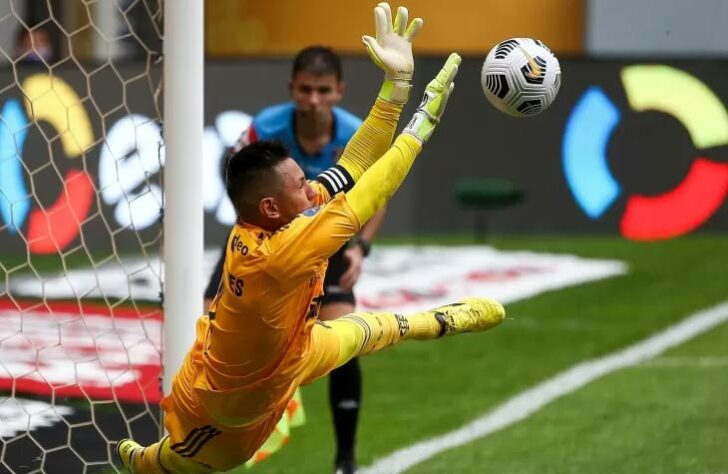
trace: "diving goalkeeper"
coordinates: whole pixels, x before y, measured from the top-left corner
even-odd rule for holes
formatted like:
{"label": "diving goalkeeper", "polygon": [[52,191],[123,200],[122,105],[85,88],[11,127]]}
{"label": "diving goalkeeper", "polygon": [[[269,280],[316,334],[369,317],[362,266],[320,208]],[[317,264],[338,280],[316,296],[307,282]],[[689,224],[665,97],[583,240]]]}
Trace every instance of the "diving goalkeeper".
{"label": "diving goalkeeper", "polygon": [[427,85],[424,99],[404,131],[392,142],[399,117],[409,94],[414,66],[410,40],[422,21],[417,18],[408,26],[387,16],[388,8],[376,7],[377,38],[363,37],[370,56],[385,72],[384,83],[370,113],[347,146],[339,162],[310,182],[282,144],[265,141],[254,142],[233,155],[226,168],[227,191],[238,213],[238,222],[228,238],[223,279],[208,314],[197,320],[197,337],[174,381],[171,394],[162,400],[168,436],[146,448],[129,439],[117,444],[118,458],[133,473],[205,473],[226,471],[243,463],[261,446],[276,425],[297,387],[314,381],[354,357],[372,353],[406,340],[429,340],[448,335],[489,329],[502,321],[505,311],[499,303],[485,298],[472,298],[428,311],[408,315],[357,312],[326,323],[317,319],[327,259],[352,237],[394,194],[439,122],[452,89],[461,58],[453,53],[435,78]]}

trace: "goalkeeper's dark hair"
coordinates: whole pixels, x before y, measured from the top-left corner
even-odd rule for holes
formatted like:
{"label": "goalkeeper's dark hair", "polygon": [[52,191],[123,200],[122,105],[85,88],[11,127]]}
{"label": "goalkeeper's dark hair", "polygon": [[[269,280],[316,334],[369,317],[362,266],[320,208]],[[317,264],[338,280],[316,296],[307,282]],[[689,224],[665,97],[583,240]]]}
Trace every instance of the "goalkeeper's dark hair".
{"label": "goalkeeper's dark hair", "polygon": [[226,186],[227,193],[239,216],[244,220],[256,219],[257,213],[257,207],[261,198],[270,196],[279,184],[277,174],[273,168],[290,156],[289,150],[280,141],[260,140],[247,145],[229,157],[225,170]]}
{"label": "goalkeeper's dark hair", "polygon": [[340,57],[329,47],[315,45],[304,48],[298,52],[293,61],[293,65],[291,77],[295,77],[298,72],[307,72],[318,76],[331,74],[335,75],[337,81],[341,81],[343,76]]}

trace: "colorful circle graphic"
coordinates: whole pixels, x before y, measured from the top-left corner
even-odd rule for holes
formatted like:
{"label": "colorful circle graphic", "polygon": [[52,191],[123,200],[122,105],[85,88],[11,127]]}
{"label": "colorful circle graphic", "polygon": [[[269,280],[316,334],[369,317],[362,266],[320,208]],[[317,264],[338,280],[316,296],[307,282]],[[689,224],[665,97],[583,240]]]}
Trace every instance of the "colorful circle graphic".
{"label": "colorful circle graphic", "polygon": [[[82,101],[69,85],[62,79],[45,74],[35,74],[25,79],[22,84],[24,95],[25,111],[19,100],[9,99],[2,105],[0,127],[0,216],[10,232],[17,232],[27,220],[28,224],[25,240],[31,253],[46,254],[58,252],[75,239],[93,203],[94,189],[89,173],[80,168],[70,169],[62,178],[62,190],[52,205],[43,207],[26,183],[25,175],[32,177],[35,171],[27,168],[23,156],[27,132],[34,122],[45,121],[52,125],[58,134],[46,140],[60,140],[66,156],[71,159],[81,156],[94,140],[92,127]],[[47,166],[53,166],[60,177],[60,173],[51,158]],[[32,203],[36,208],[31,211]]]}
{"label": "colorful circle graphic", "polygon": [[[620,111],[599,86],[591,86],[580,98],[567,120],[562,147],[562,162],[568,186],[580,208],[592,219],[599,219],[623,192],[620,185],[609,169],[607,151],[610,138],[621,117]],[[633,65],[622,69],[621,79],[631,109],[637,112],[656,111],[671,115],[685,127],[696,149],[700,150],[712,147],[728,145],[728,112],[718,97],[702,81],[684,71],[664,65]],[[637,240],[667,239],[688,233],[700,227],[722,206],[728,196],[728,164],[715,162],[705,157],[696,157],[684,179],[674,188],[660,195],[652,196],[633,194],[627,197],[626,207],[621,219],[620,230],[624,237]]]}

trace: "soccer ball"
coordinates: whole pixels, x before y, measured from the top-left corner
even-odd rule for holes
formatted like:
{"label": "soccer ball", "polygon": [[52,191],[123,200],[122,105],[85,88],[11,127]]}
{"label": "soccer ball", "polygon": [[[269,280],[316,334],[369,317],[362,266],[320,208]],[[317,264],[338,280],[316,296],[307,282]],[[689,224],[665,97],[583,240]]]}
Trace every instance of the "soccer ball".
{"label": "soccer ball", "polygon": [[543,111],[554,101],[561,84],[561,72],[558,59],[541,41],[528,38],[513,38],[501,42],[490,51],[484,62],[481,74],[481,83],[485,94],[490,103],[499,110],[515,117],[533,116]]}

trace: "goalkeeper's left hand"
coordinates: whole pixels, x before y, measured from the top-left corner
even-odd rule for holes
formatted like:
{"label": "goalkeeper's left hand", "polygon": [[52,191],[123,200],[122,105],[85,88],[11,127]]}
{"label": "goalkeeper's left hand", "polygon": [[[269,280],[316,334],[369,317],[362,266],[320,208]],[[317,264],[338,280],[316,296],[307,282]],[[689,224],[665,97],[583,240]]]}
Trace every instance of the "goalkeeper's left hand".
{"label": "goalkeeper's left hand", "polygon": [[399,7],[393,24],[392,13],[388,3],[382,1],[374,10],[376,34],[376,39],[366,35],[361,38],[371,59],[385,72],[385,84],[380,92],[380,98],[398,103],[406,103],[414,69],[414,61],[412,53],[412,41],[422,27],[424,21],[420,18],[416,18],[408,25],[408,10],[404,7]]}
{"label": "goalkeeper's left hand", "polygon": [[421,143],[425,143],[429,139],[444,113],[445,107],[450,95],[454,88],[454,79],[458,71],[458,67],[461,62],[461,58],[457,53],[452,53],[447,60],[445,64],[438,74],[426,87],[423,99],[412,119],[403,131],[403,132],[411,135],[418,139]]}

